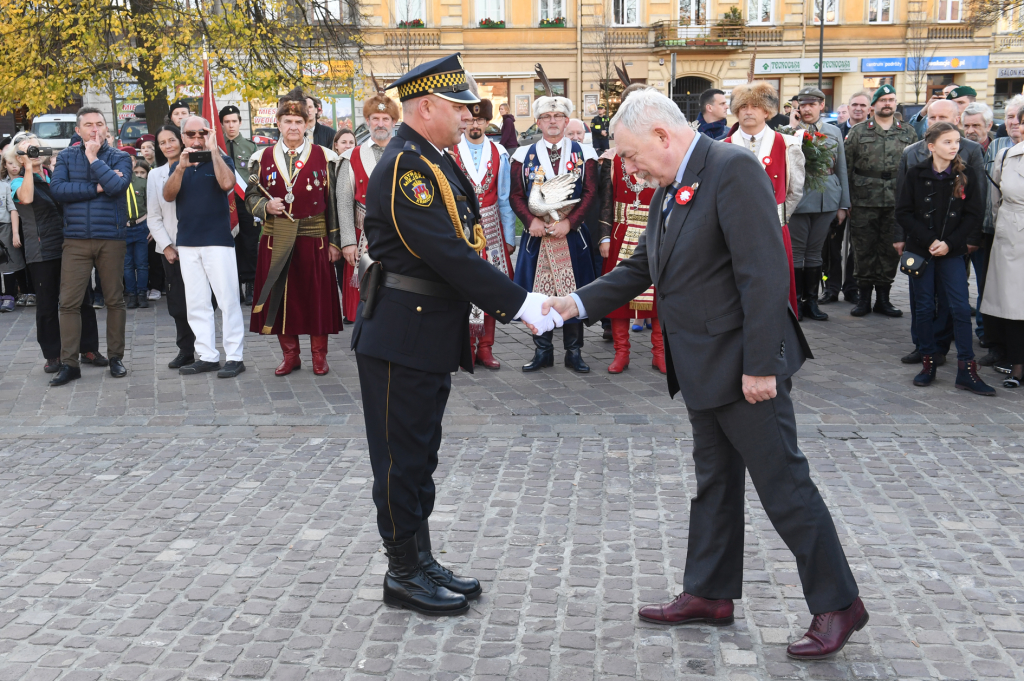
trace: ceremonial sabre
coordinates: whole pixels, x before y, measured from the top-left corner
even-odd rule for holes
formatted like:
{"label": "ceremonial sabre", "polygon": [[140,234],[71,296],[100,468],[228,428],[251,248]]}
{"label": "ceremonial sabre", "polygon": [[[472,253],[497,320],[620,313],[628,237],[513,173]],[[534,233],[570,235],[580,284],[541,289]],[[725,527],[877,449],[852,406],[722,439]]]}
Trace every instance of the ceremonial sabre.
{"label": "ceremonial sabre", "polygon": [[[254,183],[265,197],[272,201],[274,198],[259,182],[258,175],[252,174],[249,179],[250,183]],[[284,215],[292,222],[296,222],[296,221],[287,209],[284,209]]]}

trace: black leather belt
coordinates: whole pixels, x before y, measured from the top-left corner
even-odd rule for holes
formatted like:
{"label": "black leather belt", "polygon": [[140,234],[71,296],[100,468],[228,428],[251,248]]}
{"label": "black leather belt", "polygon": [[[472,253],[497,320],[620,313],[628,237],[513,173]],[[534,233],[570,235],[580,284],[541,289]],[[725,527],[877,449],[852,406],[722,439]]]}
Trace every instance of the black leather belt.
{"label": "black leather belt", "polygon": [[468,300],[448,284],[421,279],[409,276],[385,272],[383,286],[387,288],[395,289],[428,296],[463,301]]}
{"label": "black leather belt", "polygon": [[890,180],[894,178],[894,173],[890,171],[868,171],[855,168],[853,173],[866,177],[877,179]]}

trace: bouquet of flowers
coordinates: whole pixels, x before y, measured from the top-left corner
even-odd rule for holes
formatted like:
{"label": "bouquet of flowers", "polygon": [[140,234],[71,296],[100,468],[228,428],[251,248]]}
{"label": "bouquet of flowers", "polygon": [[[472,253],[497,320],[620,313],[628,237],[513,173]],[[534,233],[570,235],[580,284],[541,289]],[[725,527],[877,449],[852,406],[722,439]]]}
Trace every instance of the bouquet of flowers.
{"label": "bouquet of flowers", "polygon": [[826,188],[827,180],[837,155],[837,144],[823,133],[788,127],[780,127],[775,132],[801,137],[801,150],[804,156],[805,164],[805,192],[809,190],[821,192]]}

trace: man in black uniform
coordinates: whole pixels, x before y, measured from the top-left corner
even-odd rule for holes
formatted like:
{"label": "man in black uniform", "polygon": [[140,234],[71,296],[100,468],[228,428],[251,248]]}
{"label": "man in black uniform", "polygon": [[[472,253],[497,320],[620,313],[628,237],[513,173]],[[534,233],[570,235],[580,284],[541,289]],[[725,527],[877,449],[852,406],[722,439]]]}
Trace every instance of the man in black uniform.
{"label": "man in black uniform", "polygon": [[604,151],[608,150],[610,146],[609,130],[608,129],[610,119],[607,115],[605,106],[599,105],[597,110],[599,114],[593,118],[591,123],[592,141],[592,146],[599,155]]}
{"label": "man in black uniform", "polygon": [[428,522],[435,499],[434,473],[441,441],[441,423],[451,386],[450,374],[460,367],[473,372],[469,331],[470,301],[503,324],[519,318],[546,331],[562,319],[541,316],[542,295],[523,290],[478,254],[485,244],[473,185],[442,150],[456,145],[473,117],[467,105],[480,101],[468,88],[460,54],[456,54],[421,65],[393,83],[403,103],[403,125],[384,151],[369,180],[364,228],[370,253],[383,270],[379,289],[365,283],[352,338],[359,374],[369,452],[374,476],[373,496],[377,511],[377,523],[389,561],[384,583],[384,602],[428,614],[458,614],[468,609],[468,600],[482,591],[478,580],[456,576],[432,558]]}

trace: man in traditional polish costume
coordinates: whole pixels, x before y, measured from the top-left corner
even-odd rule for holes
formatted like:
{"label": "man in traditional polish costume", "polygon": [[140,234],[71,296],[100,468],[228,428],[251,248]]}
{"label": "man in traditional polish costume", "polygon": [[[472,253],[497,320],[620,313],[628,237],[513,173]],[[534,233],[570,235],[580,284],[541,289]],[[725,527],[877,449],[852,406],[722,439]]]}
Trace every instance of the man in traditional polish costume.
{"label": "man in traditional polish costume", "polygon": [[[450,151],[456,163],[472,183],[480,208],[482,226],[487,244],[481,255],[500,271],[512,279],[513,272],[510,256],[515,246],[515,216],[509,201],[511,184],[508,153],[503,146],[488,139],[484,133],[493,116],[492,101],[485,99],[469,106],[473,119],[459,143]],[[474,363],[496,370],[501,365],[493,356],[495,319],[474,305],[470,312],[470,332]]]}
{"label": "man in traditional polish costume", "polygon": [[[592,147],[569,140],[564,133],[574,107],[568,97],[552,96],[550,84],[538,63],[537,72],[548,94],[534,101],[533,112],[543,138],[532,145],[519,147],[512,157],[510,202],[513,210],[525,226],[513,280],[528,291],[557,296],[566,295],[594,280],[595,275],[588,228],[583,221],[594,201],[598,200],[599,160]],[[563,327],[565,365],[582,374],[591,369],[582,359],[583,325],[576,319],[566,321]],[[534,358],[522,368],[526,373],[554,365],[553,331],[534,337],[536,349]]]}
{"label": "man in traditional polish costume", "polygon": [[298,335],[309,335],[315,375],[324,375],[330,370],[327,361],[328,335],[341,331],[342,321],[334,263],[341,258],[339,233],[331,205],[328,158],[323,148],[311,143],[303,134],[309,120],[305,99],[285,99],[280,103],[277,115],[280,140],[258,154],[246,192],[246,205],[252,214],[265,222],[258,249],[255,295],[250,324],[252,332],[277,335],[285,357],[274,373],[283,377],[301,366]]}
{"label": "man in traditional polish costume", "polygon": [[363,223],[366,211],[366,195],[370,175],[381,157],[392,136],[394,128],[400,117],[399,106],[388,96],[373,78],[375,93],[363,102],[363,115],[370,132],[370,137],[361,145],[345,152],[341,158],[336,187],[338,220],[344,267],[341,273],[342,307],[344,319],[351,321],[355,320],[360,297],[357,269],[358,260],[366,250],[367,241],[363,233]]}
{"label": "man in traditional polish costume", "polygon": [[[623,161],[612,149],[602,155],[602,161],[607,164],[601,179],[601,224],[608,233],[601,238],[600,248],[603,259],[602,274],[607,274],[620,262],[630,257],[646,229],[650,202],[657,187],[626,172]],[[658,320],[655,290],[653,284],[644,293],[608,315],[615,349],[615,356],[608,368],[608,373],[619,374],[628,367],[630,356],[630,325],[633,320],[651,319],[652,365],[662,373],[666,373],[663,333]],[[622,102],[634,91],[648,87],[642,84],[631,84],[623,91]],[[620,80],[625,72],[620,71]]]}
{"label": "man in traditional polish costume", "polygon": [[748,150],[758,158],[768,175],[774,190],[782,232],[790,269],[790,282],[789,299],[795,315],[800,316],[788,222],[803,195],[804,179],[804,157],[801,148],[802,138],[775,132],[766,123],[778,113],[779,98],[774,88],[766,81],[754,81],[734,87],[731,94],[730,109],[737,117],[738,121],[723,142],[736,144]]}

